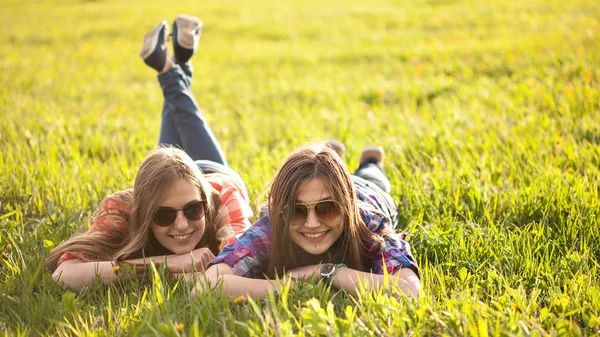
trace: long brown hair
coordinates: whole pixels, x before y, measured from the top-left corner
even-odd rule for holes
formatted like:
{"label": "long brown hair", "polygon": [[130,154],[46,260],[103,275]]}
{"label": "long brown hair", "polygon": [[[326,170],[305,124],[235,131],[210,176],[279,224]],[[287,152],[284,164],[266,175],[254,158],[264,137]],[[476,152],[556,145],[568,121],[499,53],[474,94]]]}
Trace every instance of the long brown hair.
{"label": "long brown hair", "polygon": [[341,158],[330,147],[319,143],[299,148],[288,157],[270,184],[270,190],[267,201],[272,224],[273,243],[266,275],[271,277],[275,274],[281,275],[286,270],[311,263],[320,263],[295,244],[290,238],[291,218],[299,189],[306,182],[314,178],[320,179],[328,189],[333,199],[341,205],[344,230],[337,242],[329,248],[323,262],[345,263],[349,267],[356,270],[368,271],[368,261],[365,252],[365,242],[374,241],[383,246],[383,239],[369,231],[360,214],[358,196],[349,172]]}
{"label": "long brown hair", "polygon": [[120,261],[125,259],[170,254],[155,238],[152,229],[153,217],[168,189],[177,181],[182,179],[197,187],[205,206],[205,218],[206,228],[203,236],[197,247],[208,247],[214,254],[218,253],[219,242],[216,238],[217,224],[215,222],[220,204],[220,195],[208,182],[192,159],[184,151],[174,148],[160,148],[149,153],[142,163],[136,176],[133,189],[117,193],[110,197],[119,197],[127,204],[131,205],[131,216],[124,212],[116,212],[109,210],[97,211],[93,219],[108,217],[108,221],[113,222],[116,232],[122,222],[127,223],[127,230],[124,236],[122,232],[105,235],[91,235],[87,233],[77,235],[58,246],[50,253],[46,263],[52,270],[56,269],[58,261],[63,254],[67,252],[76,257],[85,260],[95,259],[100,261],[113,260]]}

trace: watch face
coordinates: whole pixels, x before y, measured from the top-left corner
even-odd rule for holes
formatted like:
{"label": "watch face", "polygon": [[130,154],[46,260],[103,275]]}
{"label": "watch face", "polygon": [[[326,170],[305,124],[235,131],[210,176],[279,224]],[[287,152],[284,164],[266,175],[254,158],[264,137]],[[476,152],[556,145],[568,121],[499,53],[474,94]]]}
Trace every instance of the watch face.
{"label": "watch face", "polygon": [[324,263],[326,264],[322,264],[320,268],[320,272],[321,276],[327,276],[331,275],[334,271],[335,269],[335,265],[331,263]]}

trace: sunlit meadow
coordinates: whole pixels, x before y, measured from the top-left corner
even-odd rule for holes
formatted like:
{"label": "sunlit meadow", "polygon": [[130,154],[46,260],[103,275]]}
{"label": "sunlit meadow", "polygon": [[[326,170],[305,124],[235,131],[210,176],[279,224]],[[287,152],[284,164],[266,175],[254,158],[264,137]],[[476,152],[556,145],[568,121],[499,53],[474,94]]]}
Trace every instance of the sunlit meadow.
{"label": "sunlit meadow", "polygon": [[[0,0],[0,332],[7,336],[45,335],[278,336],[406,336],[552,336],[597,335],[600,330],[600,80],[600,3],[592,0],[550,1],[471,0],[243,1],[24,1]],[[192,301],[187,282],[167,278],[158,270],[150,279],[87,288],[77,294],[55,285],[42,263],[52,247],[77,232],[85,230],[96,205],[106,194],[131,186],[139,163],[158,140],[162,95],[153,71],[137,56],[145,32],[163,19],[171,20],[179,13],[198,15],[204,22],[204,33],[196,57],[193,90],[231,165],[247,182],[254,203],[289,151],[310,141],[336,138],[347,144],[346,163],[355,169],[362,146],[380,143],[387,151],[385,166],[393,184],[393,196],[400,208],[400,230],[407,231],[422,273],[422,298],[412,302],[399,295],[363,292],[353,296],[308,283],[261,300],[231,299],[217,292]]]}

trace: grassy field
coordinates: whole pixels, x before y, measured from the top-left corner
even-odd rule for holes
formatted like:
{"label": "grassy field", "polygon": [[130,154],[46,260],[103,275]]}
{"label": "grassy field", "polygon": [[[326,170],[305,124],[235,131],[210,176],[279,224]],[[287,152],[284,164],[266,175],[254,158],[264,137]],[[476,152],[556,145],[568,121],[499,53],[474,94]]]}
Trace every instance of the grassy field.
{"label": "grassy field", "polygon": [[[350,334],[360,336],[562,336],[599,334],[600,326],[600,4],[594,0],[548,1],[470,0],[244,1],[126,1],[0,1],[0,14],[0,234],[0,333],[9,336],[43,335],[328,336]],[[156,274],[149,280],[88,288],[76,294],[56,286],[42,263],[53,246],[87,227],[94,208],[106,194],[131,186],[139,163],[158,140],[162,96],[154,74],[137,56],[145,32],[162,19],[172,20],[181,11],[200,16],[206,25],[195,62],[194,92],[232,165],[248,183],[251,197],[256,198],[289,151],[309,141],[336,138],[346,143],[348,167],[354,169],[362,146],[378,143],[387,149],[386,167],[393,184],[393,195],[400,207],[400,227],[407,232],[422,271],[423,293],[418,301],[365,292],[355,297],[306,284],[261,301],[236,303],[219,293],[192,301],[188,284]]]}

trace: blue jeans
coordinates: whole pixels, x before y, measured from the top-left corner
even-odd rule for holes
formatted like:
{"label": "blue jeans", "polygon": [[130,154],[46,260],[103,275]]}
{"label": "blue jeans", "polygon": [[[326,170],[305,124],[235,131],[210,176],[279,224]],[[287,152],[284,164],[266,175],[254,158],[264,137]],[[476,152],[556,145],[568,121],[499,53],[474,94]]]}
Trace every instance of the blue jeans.
{"label": "blue jeans", "polygon": [[391,190],[391,184],[382,168],[378,165],[376,161],[367,159],[363,164],[361,164],[352,176],[353,182],[357,185],[363,186],[367,188],[376,195],[382,206],[384,214],[389,217],[393,228],[397,228],[399,216],[398,208],[390,194]]}
{"label": "blue jeans", "polygon": [[240,186],[247,198],[247,190],[244,182],[237,172],[228,167],[226,159],[217,140],[205,119],[190,89],[192,81],[193,66],[184,64],[175,66],[164,73],[158,75],[158,80],[163,91],[164,99],[162,114],[162,120],[159,139],[159,145],[168,145],[183,149],[196,163],[203,173],[223,173],[232,176]]}

